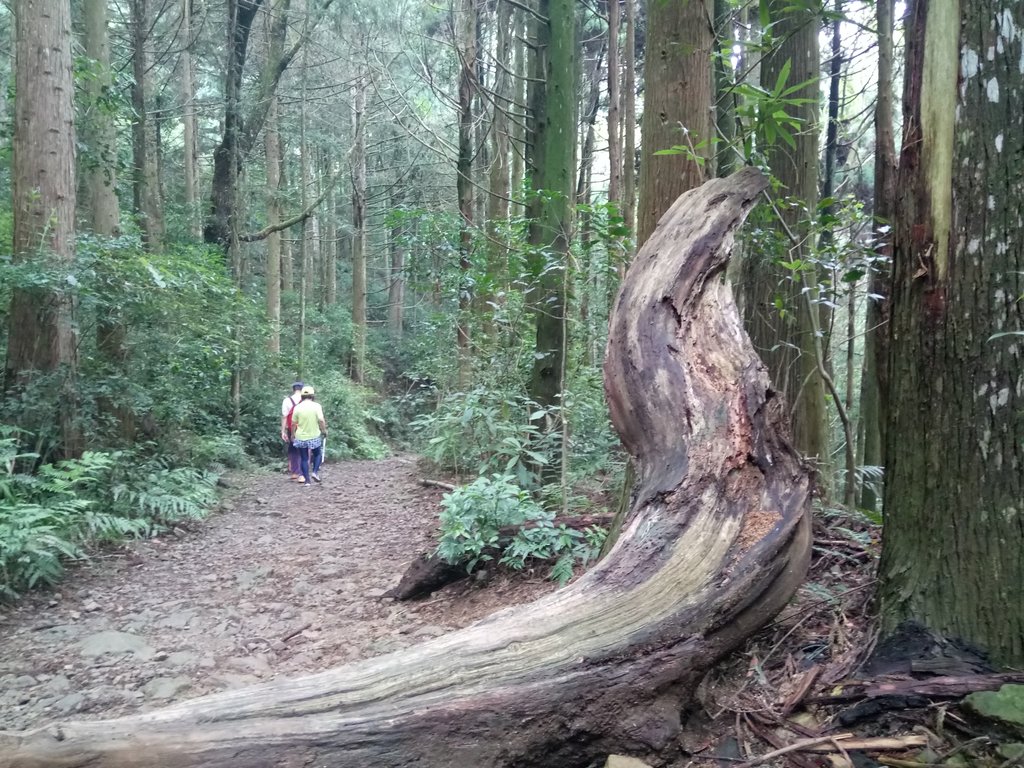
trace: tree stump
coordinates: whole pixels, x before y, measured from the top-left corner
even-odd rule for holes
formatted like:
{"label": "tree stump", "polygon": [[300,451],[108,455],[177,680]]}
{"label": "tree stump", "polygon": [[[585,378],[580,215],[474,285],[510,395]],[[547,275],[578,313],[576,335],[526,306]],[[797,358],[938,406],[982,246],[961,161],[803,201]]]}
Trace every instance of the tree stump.
{"label": "tree stump", "polygon": [[725,180],[714,180],[678,198],[635,260],[618,295],[607,348],[605,380],[612,421],[638,465],[638,486],[619,540],[607,557],[573,584],[531,604],[499,612],[470,627],[405,650],[315,674],[207,696],[148,713],[108,721],[60,723],[23,733],[0,735],[0,766],[193,766],[247,768],[262,766],[475,766],[583,766],[608,753],[670,754],[680,725],[680,710],[708,667],[773,616],[787,602],[805,574],[809,550],[809,478],[788,440],[783,406],[742,329],[724,273],[734,233],[767,183],[759,172],[748,167]]}

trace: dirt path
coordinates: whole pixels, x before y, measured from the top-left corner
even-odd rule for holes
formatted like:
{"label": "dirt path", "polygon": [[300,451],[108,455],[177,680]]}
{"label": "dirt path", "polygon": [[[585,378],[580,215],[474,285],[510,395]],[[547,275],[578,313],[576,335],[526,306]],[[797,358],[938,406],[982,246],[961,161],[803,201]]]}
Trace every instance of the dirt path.
{"label": "dirt path", "polygon": [[505,605],[536,598],[554,587],[539,578],[497,579],[484,589],[456,584],[425,601],[399,604],[381,595],[397,582],[407,562],[430,547],[441,492],[418,487],[414,457],[400,456],[380,461],[346,462],[325,466],[324,484],[306,489],[287,482],[282,475],[259,475],[236,481],[240,487],[223,511],[187,532],[132,544],[125,550],[103,556],[78,569],[54,592],[35,594],[14,607],[0,605],[0,730],[19,730],[62,717],[105,717],[151,709],[170,702],[278,677],[300,674],[397,650],[465,625]]}

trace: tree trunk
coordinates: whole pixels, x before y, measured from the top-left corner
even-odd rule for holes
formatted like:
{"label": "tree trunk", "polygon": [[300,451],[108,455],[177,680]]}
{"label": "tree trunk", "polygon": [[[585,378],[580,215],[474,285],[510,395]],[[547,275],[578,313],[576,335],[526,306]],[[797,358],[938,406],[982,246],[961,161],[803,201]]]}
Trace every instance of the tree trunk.
{"label": "tree trunk", "polygon": [[[19,0],[15,6],[15,88],[18,95],[15,105],[12,166],[13,256],[15,264],[45,254],[55,270],[70,267],[74,260],[74,233],[76,202],[75,169],[75,139],[71,39],[70,0]],[[54,442],[60,444],[56,452],[65,457],[78,457],[83,450],[82,437],[77,420],[77,348],[73,298],[57,289],[48,291],[19,288],[12,291],[4,382],[5,394],[30,388],[38,374],[57,376],[58,412],[39,420],[26,413],[19,426],[31,431],[46,454]],[[55,420],[59,429],[59,436],[52,433]]]}
{"label": "tree trunk", "polygon": [[[280,162],[281,154],[280,136],[278,131],[279,119],[279,106],[276,95],[271,97],[271,103],[269,108],[265,135],[266,195],[266,213],[268,226],[275,226],[281,222],[280,196],[282,191]],[[281,232],[275,231],[268,234],[266,249],[266,296],[267,316],[270,327],[269,350],[274,355],[280,354],[281,318],[281,281],[282,265]]]}
{"label": "tree trunk", "polygon": [[622,211],[624,227],[630,232],[635,233],[636,192],[636,141],[635,136],[636,122],[635,41],[636,30],[635,17],[635,0],[625,0],[625,45],[623,53],[623,136]]}
{"label": "tree trunk", "polygon": [[180,91],[182,106],[184,189],[184,199],[187,225],[190,235],[197,241],[202,238],[201,216],[199,210],[198,125],[195,100],[195,74],[192,56],[193,43],[191,26],[192,6],[193,0],[181,0],[181,16],[180,37],[183,42],[179,60],[180,66]]}
{"label": "tree trunk", "polygon": [[133,50],[132,55],[133,74],[132,95],[133,118],[132,129],[133,171],[133,186],[134,206],[146,250],[156,252],[163,248],[164,228],[162,205],[160,200],[159,179],[155,161],[152,120],[147,113],[148,58],[147,51],[149,17],[148,0],[131,0],[130,6]]}
{"label": "tree trunk", "polygon": [[293,680],[280,680],[178,704],[162,710],[106,722],[77,722],[0,738],[0,768],[158,765],[254,768],[295,764],[497,768],[503,766],[582,768],[612,751],[678,756],[679,714],[709,666],[772,617],[788,600],[804,576],[809,554],[809,482],[787,440],[782,405],[744,334],[723,274],[734,232],[766,183],[757,171],[748,167],[728,180],[716,180],[678,200],[642,252],[621,291],[609,338],[605,377],[612,421],[640,466],[641,488],[622,536],[610,555],[575,583],[530,605],[499,613],[465,629],[392,654]]}
{"label": "tree trunk", "polygon": [[235,191],[241,154],[239,144],[243,123],[241,111],[241,98],[242,77],[247,56],[249,38],[255,16],[264,0],[227,0],[227,33],[223,134],[221,142],[214,151],[213,175],[211,185],[211,209],[204,228],[204,239],[207,243],[220,245],[227,250],[235,225]]}
{"label": "tree trunk", "polygon": [[894,241],[885,498],[885,534],[879,572],[883,632],[890,632],[903,619],[914,619],[943,635],[960,637],[988,650],[995,661],[1015,666],[1024,665],[1024,528],[1021,523],[1024,488],[1024,378],[1020,348],[1024,327],[1024,239],[1018,215],[1024,184],[1020,166],[1024,135],[1024,76],[1022,72],[1024,7],[1014,0],[979,0],[951,9],[950,4],[917,0],[907,20],[903,143],[898,172]]}
{"label": "tree trunk", "polygon": [[[884,466],[886,462],[882,452],[884,444],[884,409],[881,395],[885,391],[887,347],[886,343],[888,315],[887,298],[888,290],[889,269],[887,264],[875,262],[868,277],[868,295],[865,316],[866,334],[862,369],[860,419],[862,436],[860,443],[861,464],[872,466]],[[894,0],[876,0],[878,38],[878,84],[874,119],[875,131],[874,217],[875,223],[876,250],[881,257],[891,257],[891,233],[896,162],[893,130],[893,95],[892,91]],[[877,505],[876,493],[870,484],[863,484],[859,505],[864,508],[874,510]]]}
{"label": "tree trunk", "polygon": [[[779,198],[788,198],[794,202],[780,205],[780,213],[794,240],[785,242],[786,253],[777,254],[775,259],[751,253],[743,265],[744,310],[749,335],[769,369],[776,386],[785,393],[793,413],[793,434],[796,447],[810,460],[825,463],[828,459],[824,382],[818,370],[819,356],[816,350],[817,308],[809,303],[816,294],[817,281],[815,271],[797,272],[778,265],[777,261],[806,261],[810,222],[807,213],[815,211],[818,197],[818,114],[819,90],[818,19],[815,10],[794,9],[787,0],[770,0],[772,31],[778,45],[761,61],[761,84],[774,89],[782,69],[790,62],[787,85],[808,84],[793,96],[807,99],[807,103],[790,107],[788,111],[803,122],[795,137],[796,151],[779,138],[766,152],[770,168],[780,184]],[[785,315],[777,310],[777,302],[781,302]]]}
{"label": "tree trunk", "polygon": [[456,182],[460,217],[459,258],[460,282],[458,296],[458,314],[456,326],[456,340],[458,359],[458,387],[464,391],[469,387],[472,367],[469,327],[472,303],[470,277],[474,220],[473,169],[473,99],[475,88],[475,70],[477,62],[477,23],[476,0],[460,0],[454,20],[460,69],[458,92],[459,116]]}
{"label": "tree trunk", "polygon": [[623,154],[620,127],[622,120],[619,90],[620,79],[619,54],[620,22],[621,12],[619,0],[607,0],[606,5],[608,16],[608,62],[607,71],[608,105],[607,123],[609,167],[608,198],[609,205],[619,208],[622,200],[622,165]]}
{"label": "tree trunk", "polygon": [[[112,86],[112,76],[107,28],[107,0],[86,0],[84,7],[84,39],[86,56],[95,62],[95,75],[85,82],[90,105],[82,131],[85,144],[90,147],[97,159],[84,170],[84,187],[91,231],[102,237],[113,238],[120,235],[120,213],[116,190],[116,173],[118,152],[116,126],[109,110],[99,106]],[[127,378],[127,328],[116,296],[106,295],[103,310],[97,315],[96,342],[98,355],[110,372]],[[98,399],[97,406],[100,414],[116,426],[116,436],[129,442],[134,436],[133,412],[106,395]],[[99,268],[106,271],[106,264],[101,261]]]}
{"label": "tree trunk", "polygon": [[320,183],[329,185],[324,194],[324,204],[322,218],[322,244],[321,253],[323,261],[323,293],[325,307],[334,307],[337,303],[337,243],[338,239],[337,210],[335,191],[335,168],[333,159],[325,152]]}
{"label": "tree trunk", "polygon": [[715,28],[714,32],[715,46],[714,72],[715,82],[715,119],[716,131],[719,143],[715,149],[715,174],[721,177],[729,176],[737,165],[737,149],[734,145],[736,129],[736,99],[733,80],[733,70],[731,62],[735,38],[734,29],[734,11],[729,0],[714,0],[714,10]]}
{"label": "tree trunk", "polygon": [[366,191],[367,179],[365,129],[366,74],[362,72],[353,85],[352,104],[353,133],[352,168],[352,300],[353,344],[351,370],[353,380],[360,384],[364,382],[365,367],[367,319],[366,258]]}
{"label": "tree trunk", "polygon": [[[575,87],[577,66],[576,25],[573,0],[539,0],[538,13],[545,21],[538,20],[535,77],[531,107],[530,153],[527,157],[534,189],[545,194],[536,196],[527,210],[530,218],[529,239],[539,254],[531,266],[535,274],[540,275],[532,304],[535,317],[536,339],[532,374],[529,386],[530,397],[543,408],[558,408],[564,384],[568,340],[565,318],[575,170],[577,96]],[[544,472],[555,475],[561,470],[561,448],[556,448]],[[540,425],[545,431],[552,426],[549,421]]]}
{"label": "tree trunk", "polygon": [[[496,25],[495,57],[501,65],[496,68],[493,91],[493,104],[490,137],[492,152],[489,174],[489,193],[485,220],[487,232],[487,274],[483,282],[485,287],[479,296],[480,314],[485,318],[491,318],[500,300],[499,296],[507,282],[508,274],[506,233],[509,215],[510,181],[510,139],[512,123],[509,116],[516,112],[513,95],[514,91],[511,73],[505,68],[512,57],[513,35],[513,6],[506,2],[498,2]],[[493,324],[485,320],[484,328],[490,330]]]}
{"label": "tree trunk", "polygon": [[677,146],[695,148],[701,142],[709,142],[692,154],[705,160],[711,157],[712,117],[712,81],[711,58],[715,38],[709,22],[713,10],[711,0],[686,0],[682,2],[653,2],[648,9],[648,30],[642,136],[643,157],[641,162],[637,243],[642,246],[653,231],[663,213],[681,193],[703,182],[704,169],[689,152],[655,157],[654,152]]}
{"label": "tree trunk", "polygon": [[[526,40],[531,24],[527,14],[516,10],[512,14],[513,40],[513,70],[515,74],[512,85],[513,110],[515,117],[511,130],[510,143],[512,153],[510,175],[511,196],[520,201],[523,189],[526,148],[526,108],[528,88],[527,78],[530,71],[529,64],[530,54]],[[523,207],[518,204],[510,209],[517,214],[522,213]]]}

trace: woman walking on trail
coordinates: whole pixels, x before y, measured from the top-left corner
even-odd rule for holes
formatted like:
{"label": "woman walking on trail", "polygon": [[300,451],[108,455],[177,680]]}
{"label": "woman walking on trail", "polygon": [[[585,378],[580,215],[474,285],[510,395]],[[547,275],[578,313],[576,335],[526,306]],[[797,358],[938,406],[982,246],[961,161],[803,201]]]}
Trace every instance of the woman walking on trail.
{"label": "woman walking on trail", "polygon": [[281,411],[281,438],[287,446],[288,468],[292,482],[301,478],[300,451],[293,444],[291,437],[292,427],[292,411],[301,401],[300,392],[304,386],[303,381],[297,381],[292,384],[292,393],[283,399]]}
{"label": "woman walking on trail", "polygon": [[301,390],[301,400],[292,411],[291,432],[292,444],[299,452],[302,476],[297,481],[307,486],[313,481],[320,482],[319,472],[323,455],[323,443],[328,431],[323,412],[319,403],[315,402],[315,389],[310,386],[304,386]]}

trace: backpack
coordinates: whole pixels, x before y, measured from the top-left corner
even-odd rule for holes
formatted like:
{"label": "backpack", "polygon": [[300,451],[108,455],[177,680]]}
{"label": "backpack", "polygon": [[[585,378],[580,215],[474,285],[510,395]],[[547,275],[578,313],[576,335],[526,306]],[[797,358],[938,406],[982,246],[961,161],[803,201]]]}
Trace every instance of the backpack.
{"label": "backpack", "polygon": [[287,415],[286,420],[287,431],[290,436],[292,432],[293,413],[296,407],[299,403],[294,401],[293,396],[288,397],[292,400],[292,404]]}

